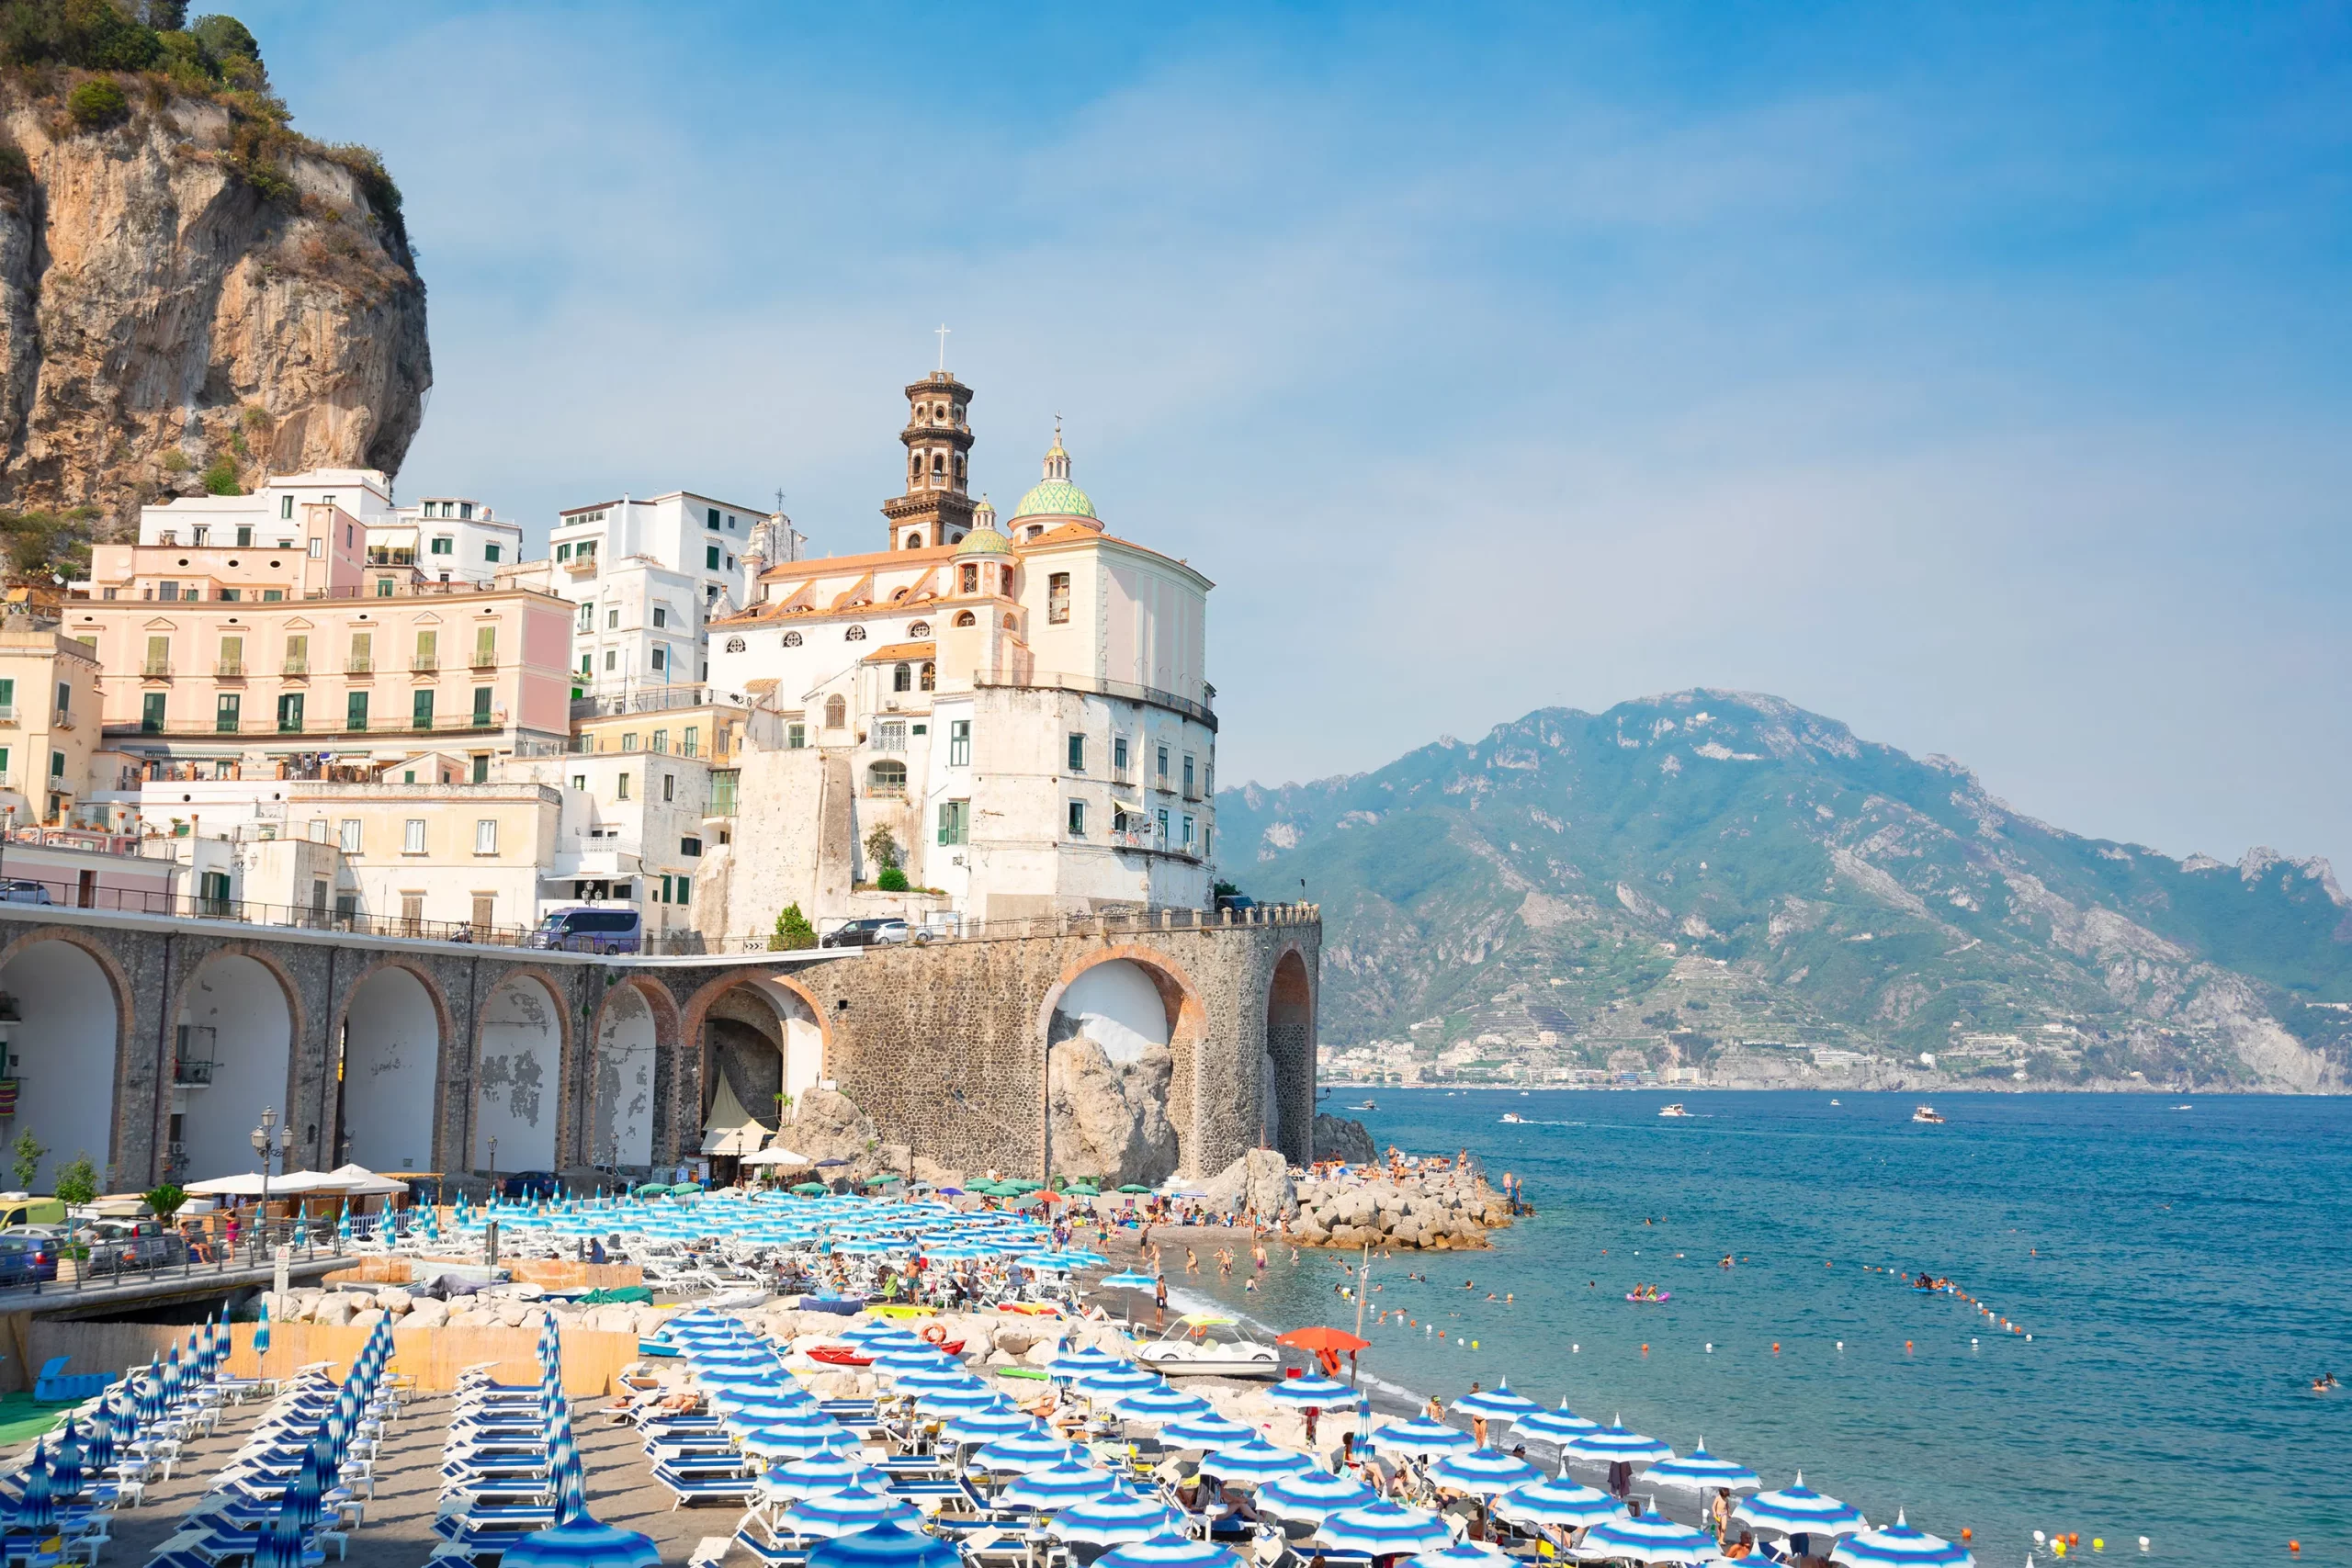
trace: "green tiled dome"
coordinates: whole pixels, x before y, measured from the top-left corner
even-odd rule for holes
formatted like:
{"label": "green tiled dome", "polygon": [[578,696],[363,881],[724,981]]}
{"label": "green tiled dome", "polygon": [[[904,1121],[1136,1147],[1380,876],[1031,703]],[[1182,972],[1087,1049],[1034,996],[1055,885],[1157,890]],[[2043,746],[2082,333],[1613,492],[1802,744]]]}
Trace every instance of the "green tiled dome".
{"label": "green tiled dome", "polygon": [[1087,493],[1068,479],[1046,479],[1034,487],[1022,498],[1013,513],[1013,519],[1031,516],[1073,516],[1092,519],[1097,515]]}
{"label": "green tiled dome", "polygon": [[983,525],[973,529],[965,536],[956,547],[956,556],[1008,555],[1012,552],[1010,542],[1005,536],[992,528]]}

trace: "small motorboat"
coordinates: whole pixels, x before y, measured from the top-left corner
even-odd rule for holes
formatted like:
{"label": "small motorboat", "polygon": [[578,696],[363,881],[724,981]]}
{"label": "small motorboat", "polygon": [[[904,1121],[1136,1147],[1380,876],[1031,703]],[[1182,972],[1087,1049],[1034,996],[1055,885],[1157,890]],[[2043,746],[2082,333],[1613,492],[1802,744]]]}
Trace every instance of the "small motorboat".
{"label": "small motorboat", "polygon": [[2193,1110],[2193,1105],[2187,1103],[2181,1103],[2169,1108],[2172,1111],[2188,1111]]}
{"label": "small motorboat", "polygon": [[1235,1318],[1202,1314],[1188,1314],[1174,1320],[1161,1338],[1138,1349],[1134,1358],[1138,1364],[1167,1376],[1195,1375],[1270,1380],[1281,1376],[1281,1358],[1275,1348],[1244,1335]]}
{"label": "small motorboat", "polygon": [[1669,1291],[1662,1291],[1653,1294],[1641,1294],[1634,1292],[1627,1292],[1624,1298],[1627,1302],[1641,1304],[1657,1304],[1670,1300],[1673,1292]]}
{"label": "small motorboat", "polygon": [[1941,1124],[1947,1120],[1929,1105],[1922,1104],[1916,1107],[1910,1120],[1917,1123]]}
{"label": "small motorboat", "polygon": [[1524,1119],[1515,1112],[1506,1111],[1499,1119],[1500,1123],[1510,1124],[1523,1124]]}
{"label": "small motorboat", "polygon": [[1831,1107],[1838,1107],[1841,1105],[1841,1101],[1838,1099],[1834,1098],[1828,1102]]}
{"label": "small motorboat", "polygon": [[1681,1102],[1673,1102],[1662,1108],[1657,1114],[1663,1118],[1690,1118],[1694,1114],[1690,1112]]}
{"label": "small motorboat", "polygon": [[1378,1109],[1375,1101],[1368,1099],[1364,1101],[1346,1106],[1347,1110],[1359,1111],[1371,1111]]}

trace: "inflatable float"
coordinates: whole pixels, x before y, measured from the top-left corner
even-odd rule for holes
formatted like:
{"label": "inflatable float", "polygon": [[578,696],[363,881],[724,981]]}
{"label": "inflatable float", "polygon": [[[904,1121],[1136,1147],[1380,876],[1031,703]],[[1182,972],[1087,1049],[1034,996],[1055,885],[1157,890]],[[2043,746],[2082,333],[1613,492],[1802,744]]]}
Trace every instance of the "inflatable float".
{"label": "inflatable float", "polygon": [[1644,1304],[1654,1304],[1671,1300],[1671,1291],[1663,1291],[1653,1296],[1648,1296],[1627,1292],[1624,1298],[1627,1302]]}

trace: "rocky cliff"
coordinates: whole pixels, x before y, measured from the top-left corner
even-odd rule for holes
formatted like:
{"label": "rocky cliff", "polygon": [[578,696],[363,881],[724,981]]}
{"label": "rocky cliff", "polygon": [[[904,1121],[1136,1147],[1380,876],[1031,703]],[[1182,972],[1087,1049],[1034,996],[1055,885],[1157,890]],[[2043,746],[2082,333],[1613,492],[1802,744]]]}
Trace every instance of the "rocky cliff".
{"label": "rocky cliff", "polygon": [[[24,513],[89,508],[99,537],[119,533],[143,501],[254,482],[266,472],[338,465],[396,471],[417,429],[431,377],[424,290],[401,220],[397,192],[371,154],[294,138],[254,95],[188,93],[155,74],[49,71],[15,73],[0,89],[0,122],[22,160],[0,152],[0,509]],[[119,112],[92,114],[74,91],[93,82],[120,93]]]}

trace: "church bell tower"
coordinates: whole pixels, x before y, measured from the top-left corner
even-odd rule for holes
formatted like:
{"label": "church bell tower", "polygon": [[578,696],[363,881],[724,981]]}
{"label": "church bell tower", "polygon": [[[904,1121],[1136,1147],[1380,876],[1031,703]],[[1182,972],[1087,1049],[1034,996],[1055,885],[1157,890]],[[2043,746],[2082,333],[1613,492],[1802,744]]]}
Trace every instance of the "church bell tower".
{"label": "church bell tower", "polygon": [[943,367],[905,388],[910,413],[900,438],[907,450],[906,492],[884,503],[882,510],[889,526],[889,548],[895,550],[956,544],[973,527],[974,504],[968,493],[969,453],[973,439],[967,417],[971,390]]}

